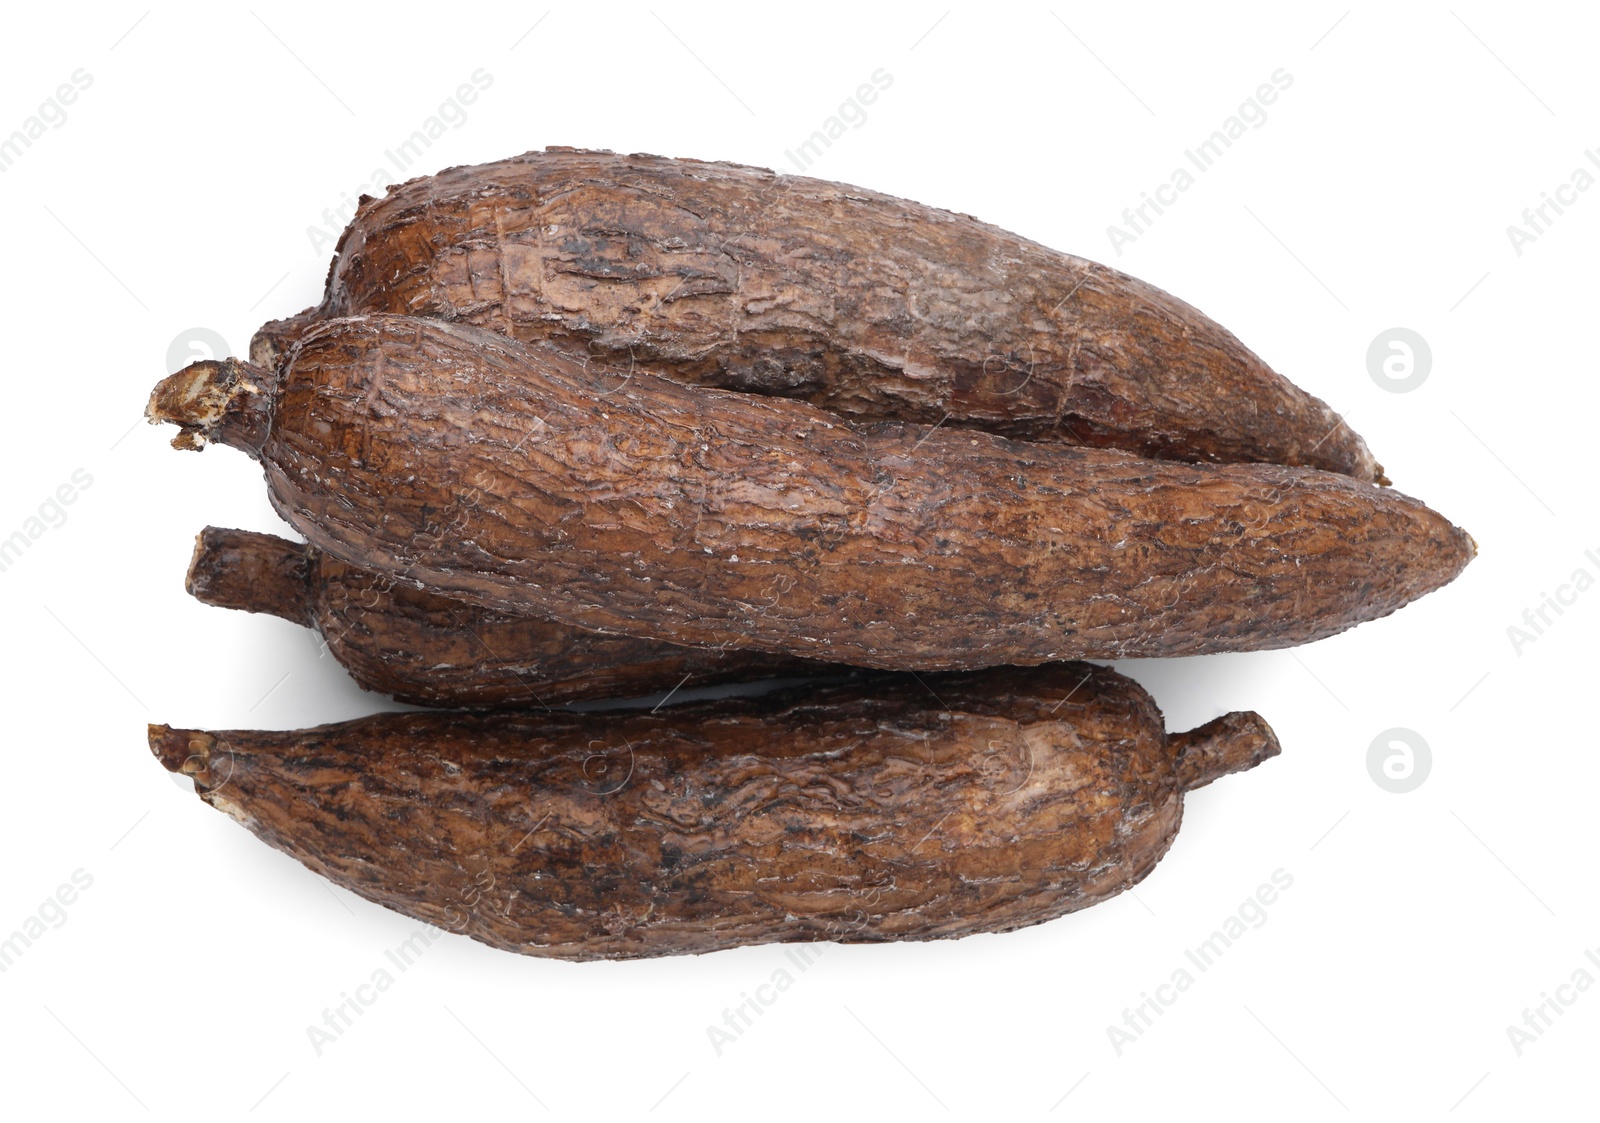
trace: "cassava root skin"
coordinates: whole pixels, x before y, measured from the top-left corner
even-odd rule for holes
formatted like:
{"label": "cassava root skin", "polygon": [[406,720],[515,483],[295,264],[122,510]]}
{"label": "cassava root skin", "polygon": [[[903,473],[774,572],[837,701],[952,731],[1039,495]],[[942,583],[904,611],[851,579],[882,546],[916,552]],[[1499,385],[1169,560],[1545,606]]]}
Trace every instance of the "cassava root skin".
{"label": "cassava root skin", "polygon": [[274,367],[307,327],[322,319],[370,313],[423,315],[485,327],[527,342],[547,343],[626,371],[639,364],[681,381],[804,399],[847,416],[979,428],[1018,438],[1121,448],[1150,458],[1311,466],[1386,484],[1364,442],[1328,406],[1281,377],[1215,321],[1160,289],[1096,262],[1057,252],[972,218],[855,187],[727,163],[553,148],[481,166],[454,168],[392,187],[383,199],[365,198],[336,248],[321,305],[261,328],[250,350],[257,365]]}
{"label": "cassava root skin", "polygon": [[198,534],[185,579],[185,591],[203,603],[219,607],[273,615],[306,627],[316,627],[318,617],[315,590],[317,553],[305,545],[263,533],[207,527]]}
{"label": "cassava root skin", "polygon": [[1138,685],[1106,668],[1060,664],[927,678],[899,675],[754,699],[689,704],[655,713],[392,713],[303,731],[214,733],[150,726],[150,748],[168,769],[191,776],[201,797],[312,870],[371,901],[505,950],[572,960],[640,958],[773,942],[924,940],[1020,929],[1105,900],[1142,879],[1169,848],[1181,818],[1184,791],[1278,754],[1277,741],[1258,715],[1234,714],[1169,740],[1155,704]]}
{"label": "cassava root skin", "polygon": [[207,527],[198,536],[185,583],[190,594],[207,604],[275,615],[317,630],[330,653],[362,687],[414,704],[458,708],[549,707],[576,701],[637,697],[665,691],[774,677],[838,674],[844,667],[747,651],[727,652],[584,631],[547,620],[492,611],[441,596],[344,563],[310,546],[255,532]]}
{"label": "cassava root skin", "polygon": [[885,669],[956,669],[1068,659],[1184,655],[1293,646],[1384,615],[1451,580],[1474,555],[1470,537],[1416,500],[1339,474],[1271,464],[1209,465],[1150,460],[1117,450],[1015,441],[975,430],[889,423],[860,430],[807,403],[688,386],[637,371],[623,386],[550,350],[525,346],[492,332],[409,317],[377,316],[330,321],[311,330],[276,372],[233,360],[195,364],[156,387],[147,415],[183,426],[177,446],[227,442],[262,461],[275,509],[320,549],[343,560],[494,609],[678,644],[760,650]]}

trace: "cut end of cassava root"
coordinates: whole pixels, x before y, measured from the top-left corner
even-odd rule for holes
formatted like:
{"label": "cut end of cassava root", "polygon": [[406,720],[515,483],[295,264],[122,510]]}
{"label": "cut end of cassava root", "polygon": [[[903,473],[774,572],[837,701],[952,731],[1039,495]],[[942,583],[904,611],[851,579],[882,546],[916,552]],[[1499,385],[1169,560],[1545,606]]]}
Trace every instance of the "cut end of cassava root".
{"label": "cut end of cassava root", "polygon": [[307,627],[314,623],[310,573],[309,547],[268,534],[207,526],[196,536],[195,547],[185,579],[185,591],[203,603],[214,606],[273,615]]}
{"label": "cut end of cassava root", "polygon": [[171,444],[177,449],[198,450],[210,443],[222,442],[246,449],[258,448],[266,437],[270,422],[269,372],[250,363],[231,358],[196,362],[156,384],[144,414],[151,424],[172,423],[182,428]]}
{"label": "cut end of cassava root", "polygon": [[148,742],[153,754],[171,772],[192,776],[208,772],[211,752],[217,741],[210,733],[197,730],[178,729],[162,724],[149,724],[148,729]]}
{"label": "cut end of cassava root", "polygon": [[1253,712],[1231,712],[1186,732],[1169,735],[1168,746],[1175,759],[1180,789],[1188,792],[1204,786],[1225,775],[1251,769],[1280,753],[1280,744],[1274,732],[1261,716]]}

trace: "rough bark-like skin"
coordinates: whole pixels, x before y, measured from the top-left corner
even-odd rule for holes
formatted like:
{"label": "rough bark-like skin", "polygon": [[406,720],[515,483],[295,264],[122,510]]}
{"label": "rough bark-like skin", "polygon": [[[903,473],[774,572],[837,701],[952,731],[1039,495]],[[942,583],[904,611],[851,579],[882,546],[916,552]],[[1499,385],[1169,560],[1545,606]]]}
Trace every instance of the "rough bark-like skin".
{"label": "rough bark-like skin", "polygon": [[150,727],[150,746],[167,768],[192,775],[201,798],[239,819],[263,840],[369,900],[506,950],[571,959],[637,958],[781,941],[934,939],[1029,926],[1104,900],[1141,880],[1165,853],[1179,825],[1184,791],[1277,754],[1274,735],[1256,715],[1234,715],[1168,743],[1157,708],[1141,687],[1105,668],[1060,664],[958,676],[898,676],[750,701],[725,700],[650,713],[391,713],[299,732],[203,732]]}
{"label": "rough bark-like skin", "polygon": [[528,347],[491,332],[403,316],[332,320],[310,332],[275,373],[233,360],[200,362],[166,379],[153,394],[148,416],[181,424],[180,448],[220,439],[261,459],[277,511],[316,546],[339,558],[493,608],[675,643],[763,650],[886,669],[958,669],[1056,660],[1192,654],[1282,647],[1315,640],[1385,614],[1451,580],[1473,556],[1471,538],[1416,500],[1339,474],[1275,465],[1191,465],[1100,449],[1020,442],[973,430],[889,423],[860,430],[807,403],[692,387],[638,373],[624,387],[549,350]]}
{"label": "rough bark-like skin", "polygon": [[318,553],[308,546],[263,533],[207,527],[198,534],[185,582],[186,591],[202,602],[220,607],[274,615],[304,626],[319,627],[315,590],[318,579]]}
{"label": "rough bark-like skin", "polygon": [[847,415],[980,428],[1019,438],[1115,447],[1162,459],[1306,465],[1386,483],[1365,444],[1330,408],[1277,374],[1230,333],[1187,303],[1112,268],[1052,250],[966,216],[853,187],[732,164],[555,148],[481,166],[456,168],[390,188],[384,199],[365,199],[338,244],[321,306],[264,327],[252,344],[252,361],[273,367],[307,325],[323,318],[381,312],[441,317],[572,350],[626,370],[638,362],[678,380],[803,399]]}
{"label": "rough bark-like skin", "polygon": [[492,611],[437,595],[336,560],[310,546],[261,533],[208,527],[198,535],[186,582],[187,591],[207,604],[273,614],[318,630],[330,652],[361,686],[412,704],[461,708],[548,707],[576,701],[638,697],[659,692],[775,677],[832,674],[844,667],[747,651],[726,652],[590,632],[546,620]]}

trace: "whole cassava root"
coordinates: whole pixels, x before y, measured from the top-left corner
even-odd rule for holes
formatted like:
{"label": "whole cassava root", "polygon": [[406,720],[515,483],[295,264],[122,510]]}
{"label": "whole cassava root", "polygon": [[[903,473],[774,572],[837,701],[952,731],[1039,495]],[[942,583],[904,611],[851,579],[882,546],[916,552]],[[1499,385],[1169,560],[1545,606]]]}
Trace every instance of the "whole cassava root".
{"label": "whole cassava root", "polygon": [[525,341],[549,343],[627,369],[636,361],[680,381],[800,398],[848,416],[983,428],[1010,437],[1119,448],[1160,459],[1300,464],[1387,483],[1362,440],[1328,406],[1281,377],[1216,322],[1164,291],[1103,265],[1057,252],[972,218],[863,189],[733,164],[555,148],[481,166],[454,168],[395,187],[382,199],[365,198],[335,251],[322,304],[295,317],[266,325],[251,344],[252,361],[274,367],[308,326],[322,319],[369,313],[425,315],[489,328]]}
{"label": "whole cassava root", "polygon": [[197,536],[185,588],[203,603],[275,615],[317,630],[331,653],[361,686],[413,704],[467,708],[556,705],[582,700],[635,697],[670,690],[771,677],[824,674],[841,670],[826,664],[747,651],[727,652],[583,631],[546,620],[495,612],[421,590],[334,559],[312,547],[266,534],[207,527]]}
{"label": "whole cassava root", "polygon": [[1207,465],[1145,459],[1123,451],[1015,441],[979,431],[889,423],[860,430],[807,403],[700,388],[637,372],[623,383],[546,349],[529,348],[492,332],[407,317],[377,316],[330,321],[310,331],[277,371],[233,360],[199,362],[161,382],[147,416],[183,426],[176,447],[227,442],[263,462],[274,507],[317,547],[339,558],[494,609],[553,618],[578,627],[698,646],[736,646],[887,669],[957,669],[1060,659],[1176,655],[1282,647],[1315,640],[1385,614],[1451,580],[1473,556],[1471,538],[1416,500],[1331,472],[1264,464]]}
{"label": "whole cassava root", "polygon": [[150,726],[150,747],[167,768],[191,776],[201,798],[318,873],[374,902],[506,950],[574,960],[638,958],[780,941],[933,939],[1020,928],[1097,903],[1140,881],[1166,852],[1180,823],[1184,792],[1277,754],[1277,741],[1258,715],[1232,714],[1181,736],[1166,737],[1158,709],[1142,688],[1106,668],[1060,664],[918,679],[902,675],[757,699],[695,703],[654,713],[392,713],[298,732],[206,732]]}

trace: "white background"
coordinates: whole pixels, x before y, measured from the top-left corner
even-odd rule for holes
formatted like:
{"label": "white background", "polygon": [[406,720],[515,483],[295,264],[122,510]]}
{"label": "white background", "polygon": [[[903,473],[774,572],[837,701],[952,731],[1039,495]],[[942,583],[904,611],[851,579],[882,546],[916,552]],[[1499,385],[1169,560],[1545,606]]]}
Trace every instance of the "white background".
{"label": "white background", "polygon": [[[628,7],[267,4],[263,7],[31,6],[8,14],[0,82],[0,134],[18,126],[78,67],[91,87],[0,178],[5,211],[6,407],[0,538],[18,529],[79,468],[94,482],[0,579],[8,630],[1,937],[81,868],[93,883],[0,977],[0,1095],[8,1117],[326,1118],[344,1112],[404,1117],[701,1118],[1154,1117],[1161,1111],[1255,1119],[1575,1117],[1592,1100],[1600,989],[1585,992],[1519,1057],[1506,1031],[1600,950],[1594,866],[1594,655],[1600,591],[1588,591],[1519,653],[1506,630],[1581,567],[1600,577],[1594,470],[1597,188],[1517,255],[1505,230],[1600,148],[1594,72],[1595,17],[1576,6],[1088,5],[1025,9],[779,5]],[[787,962],[777,946],[639,963],[575,965],[514,957],[453,936],[440,940],[340,1039],[316,1055],[306,1032],[418,925],[325,884],[177,786],[145,749],[144,723],[287,729],[382,709],[290,623],[200,606],[181,590],[193,534],[205,523],[279,531],[254,464],[228,448],[181,455],[138,419],[174,341],[201,326],[243,352],[257,324],[315,302],[330,254],[307,234],[479,67],[494,83],[414,170],[485,161],[554,143],[791,167],[785,156],[880,67],[894,83],[810,172],[972,214],[1050,245],[1117,265],[1197,304],[1362,431],[1396,483],[1473,532],[1482,554],[1457,583],[1390,618],[1297,651],[1125,664],[1183,729],[1231,708],[1259,709],[1281,734],[1284,756],[1194,795],[1173,851],[1139,889],[1089,911],[1020,933],[922,945],[834,946],[719,1057],[705,1029]],[[1118,256],[1105,231],[1280,67],[1294,84],[1181,200]],[[1279,868],[1294,882],[1254,927],[1119,1056],[1107,1032]],[[1395,325],[1421,332],[1434,354],[1426,383],[1397,395],[1368,376],[1368,344]],[[1415,730],[1432,749],[1431,773],[1408,795],[1387,792],[1368,774],[1368,745],[1391,726]]]}

